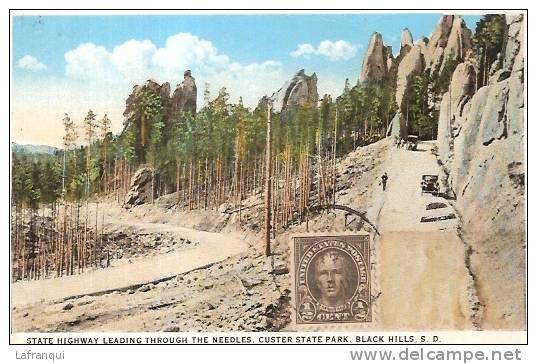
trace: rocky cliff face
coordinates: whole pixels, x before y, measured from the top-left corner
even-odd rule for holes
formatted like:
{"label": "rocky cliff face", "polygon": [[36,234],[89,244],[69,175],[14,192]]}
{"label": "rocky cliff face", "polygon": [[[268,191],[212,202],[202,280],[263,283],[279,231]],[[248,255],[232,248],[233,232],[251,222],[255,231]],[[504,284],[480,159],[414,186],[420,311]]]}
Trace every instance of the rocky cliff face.
{"label": "rocky cliff face", "polygon": [[258,107],[261,107],[261,103],[265,103],[270,100],[272,104],[274,112],[284,112],[290,110],[299,105],[307,103],[317,105],[319,98],[317,90],[317,77],[315,73],[310,76],[306,75],[303,69],[302,69],[290,80],[285,83],[282,87],[269,98],[263,97],[260,101]]}
{"label": "rocky cliff face", "polygon": [[[469,255],[468,264],[474,275],[484,314],[482,325],[483,329],[523,329],[525,325],[525,259],[526,255],[525,224],[525,188],[524,81],[524,24],[522,15],[509,15],[507,19],[508,30],[504,50],[500,56],[500,65],[490,79],[490,84],[475,91],[475,67],[469,62],[458,64],[449,90],[443,97],[440,112],[438,139],[439,158],[449,175],[449,181],[456,199],[455,205],[460,213],[463,221],[462,234],[468,246]],[[449,41],[450,37],[444,34],[443,38]],[[439,64],[438,60],[428,64]]]}
{"label": "rocky cliff face", "polygon": [[438,131],[438,139],[450,142],[444,142],[438,145],[440,159],[445,163],[449,163],[453,148],[453,140],[459,134],[461,126],[464,124],[463,117],[465,110],[467,113],[470,107],[468,104],[475,92],[476,78],[476,70],[472,62],[465,62],[459,64],[456,68],[452,76],[452,80],[450,90],[443,95],[440,107]]}

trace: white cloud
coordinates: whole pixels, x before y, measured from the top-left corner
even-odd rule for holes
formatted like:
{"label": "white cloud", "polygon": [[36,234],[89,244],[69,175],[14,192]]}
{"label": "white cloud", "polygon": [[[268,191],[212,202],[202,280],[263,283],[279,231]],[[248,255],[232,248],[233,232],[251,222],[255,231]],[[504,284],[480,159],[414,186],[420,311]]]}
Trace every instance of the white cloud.
{"label": "white cloud", "polygon": [[299,57],[304,56],[305,58],[309,58],[311,54],[316,54],[317,50],[314,46],[308,43],[304,44],[300,44],[298,45],[296,50],[289,54],[293,57]]}
{"label": "white cloud", "polygon": [[67,63],[66,66],[66,75],[77,78],[85,78],[100,77],[110,72],[111,55],[104,47],[96,45],[92,43],[85,43],[80,45],[75,49],[65,53],[64,57]]}
{"label": "white cloud", "polygon": [[217,49],[210,41],[202,39],[189,33],[179,33],[168,38],[164,48],[158,49],[153,56],[152,60],[154,65],[160,67],[169,72],[180,72],[188,68],[197,68],[206,70],[207,72],[216,71],[220,71],[228,67],[230,63],[230,59],[227,55],[219,54]]}
{"label": "white cloud", "polygon": [[205,83],[209,83],[211,92],[214,96],[221,87],[226,87],[231,96],[231,100],[236,101],[242,95],[245,105],[254,107],[263,95],[270,94],[280,87],[287,75],[283,75],[281,63],[273,60],[267,60],[259,63],[243,64],[231,60],[229,56],[219,52],[212,42],[188,33],[178,33],[167,38],[164,46],[159,48],[149,40],[129,40],[116,46],[110,51],[101,46],[90,43],[81,44],[76,48],[65,53],[66,67],[66,74],[73,78],[100,83],[104,82],[110,87],[125,87],[153,78],[160,82],[168,81],[173,84],[182,80],[184,70],[190,69],[198,87],[198,105],[201,106],[202,92]]}
{"label": "white cloud", "polygon": [[[84,43],[65,53],[65,72],[67,77],[58,78],[36,79],[30,75],[21,76],[15,81],[12,114],[12,131],[15,139],[22,142],[62,146],[62,131],[61,120],[66,111],[76,123],[81,123],[88,109],[92,109],[100,118],[105,112],[111,118],[114,133],[121,131],[125,101],[135,83],[139,84],[150,78],[154,78],[160,83],[167,81],[173,86],[182,81],[184,69],[191,69],[198,88],[198,107],[202,106],[205,83],[209,83],[212,98],[216,96],[220,88],[225,87],[230,94],[232,102],[237,102],[240,96],[247,107],[255,107],[263,94],[271,95],[293,76],[293,70],[284,70],[280,62],[273,60],[265,60],[253,63],[241,63],[220,52],[212,42],[187,33],[179,33],[168,38],[167,42],[160,48],[149,40],[129,40],[108,49],[98,44]],[[344,76],[316,69],[318,77],[318,94],[330,93],[334,97],[340,94],[344,84]],[[330,52],[330,47],[322,46],[321,52]]]}
{"label": "white cloud", "polygon": [[342,40],[334,41],[324,40],[316,47],[308,43],[298,45],[296,50],[293,51],[289,54],[294,57],[303,57],[308,58],[312,55],[322,56],[326,57],[331,61],[348,60],[354,57],[357,50],[360,46],[356,46],[346,41]]}
{"label": "white cloud", "polygon": [[149,40],[140,41],[134,40],[129,40],[115,47],[112,52],[111,56],[112,64],[116,67],[119,72],[127,78],[136,78],[138,75],[147,73],[151,63],[151,58],[156,50],[156,46]]}
{"label": "white cloud", "polygon": [[25,55],[18,60],[17,65],[18,68],[24,69],[32,71],[37,71],[46,70],[47,66],[41,62],[35,57],[30,55]]}

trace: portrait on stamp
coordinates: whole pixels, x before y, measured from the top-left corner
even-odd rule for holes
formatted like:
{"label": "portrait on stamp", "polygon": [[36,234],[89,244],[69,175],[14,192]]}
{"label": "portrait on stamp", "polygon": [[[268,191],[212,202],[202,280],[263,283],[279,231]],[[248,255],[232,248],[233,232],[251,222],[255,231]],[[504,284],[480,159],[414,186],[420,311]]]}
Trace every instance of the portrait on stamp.
{"label": "portrait on stamp", "polygon": [[355,323],[366,323],[372,321],[371,302],[371,264],[369,235],[343,235],[293,236],[292,241],[292,246],[294,257],[294,274],[296,310],[296,324]]}

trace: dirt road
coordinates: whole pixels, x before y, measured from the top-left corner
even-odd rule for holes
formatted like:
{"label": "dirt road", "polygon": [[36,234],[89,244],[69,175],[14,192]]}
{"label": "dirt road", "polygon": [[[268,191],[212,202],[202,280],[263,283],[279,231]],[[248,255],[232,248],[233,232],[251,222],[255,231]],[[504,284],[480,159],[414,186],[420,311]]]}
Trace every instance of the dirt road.
{"label": "dirt road", "polygon": [[431,152],[432,143],[420,143],[418,151],[409,151],[391,147],[386,171],[389,177],[386,192],[379,186],[383,200],[377,220],[378,227],[382,235],[378,244],[378,278],[381,293],[378,301],[377,326],[383,329],[428,330],[450,330],[473,329],[478,325],[476,312],[472,310],[476,301],[473,280],[465,264],[465,247],[457,233],[457,218],[428,222],[421,222],[422,216],[430,219],[452,217],[455,212],[444,198],[421,193],[420,183],[422,174],[442,175],[435,157]]}
{"label": "dirt road", "polygon": [[16,307],[42,301],[50,301],[123,289],[169,278],[225,259],[240,253],[247,248],[247,244],[237,236],[230,234],[221,234],[190,229],[169,224],[155,223],[122,219],[121,221],[108,218],[108,227],[119,226],[123,229],[130,228],[149,233],[156,233],[163,232],[176,234],[178,239],[182,238],[200,243],[195,248],[156,256],[138,258],[129,263],[76,275],[36,281],[20,281],[11,285],[12,305]]}

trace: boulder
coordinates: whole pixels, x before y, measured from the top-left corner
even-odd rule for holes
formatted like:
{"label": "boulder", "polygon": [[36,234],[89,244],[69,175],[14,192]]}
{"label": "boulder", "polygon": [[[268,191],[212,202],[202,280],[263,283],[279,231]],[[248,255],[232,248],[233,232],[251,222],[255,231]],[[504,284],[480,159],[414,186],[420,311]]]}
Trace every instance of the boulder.
{"label": "boulder", "polygon": [[157,189],[156,174],[154,169],[147,167],[143,167],[138,169],[131,180],[130,186],[125,199],[125,207],[132,207],[151,202],[156,195]]}

